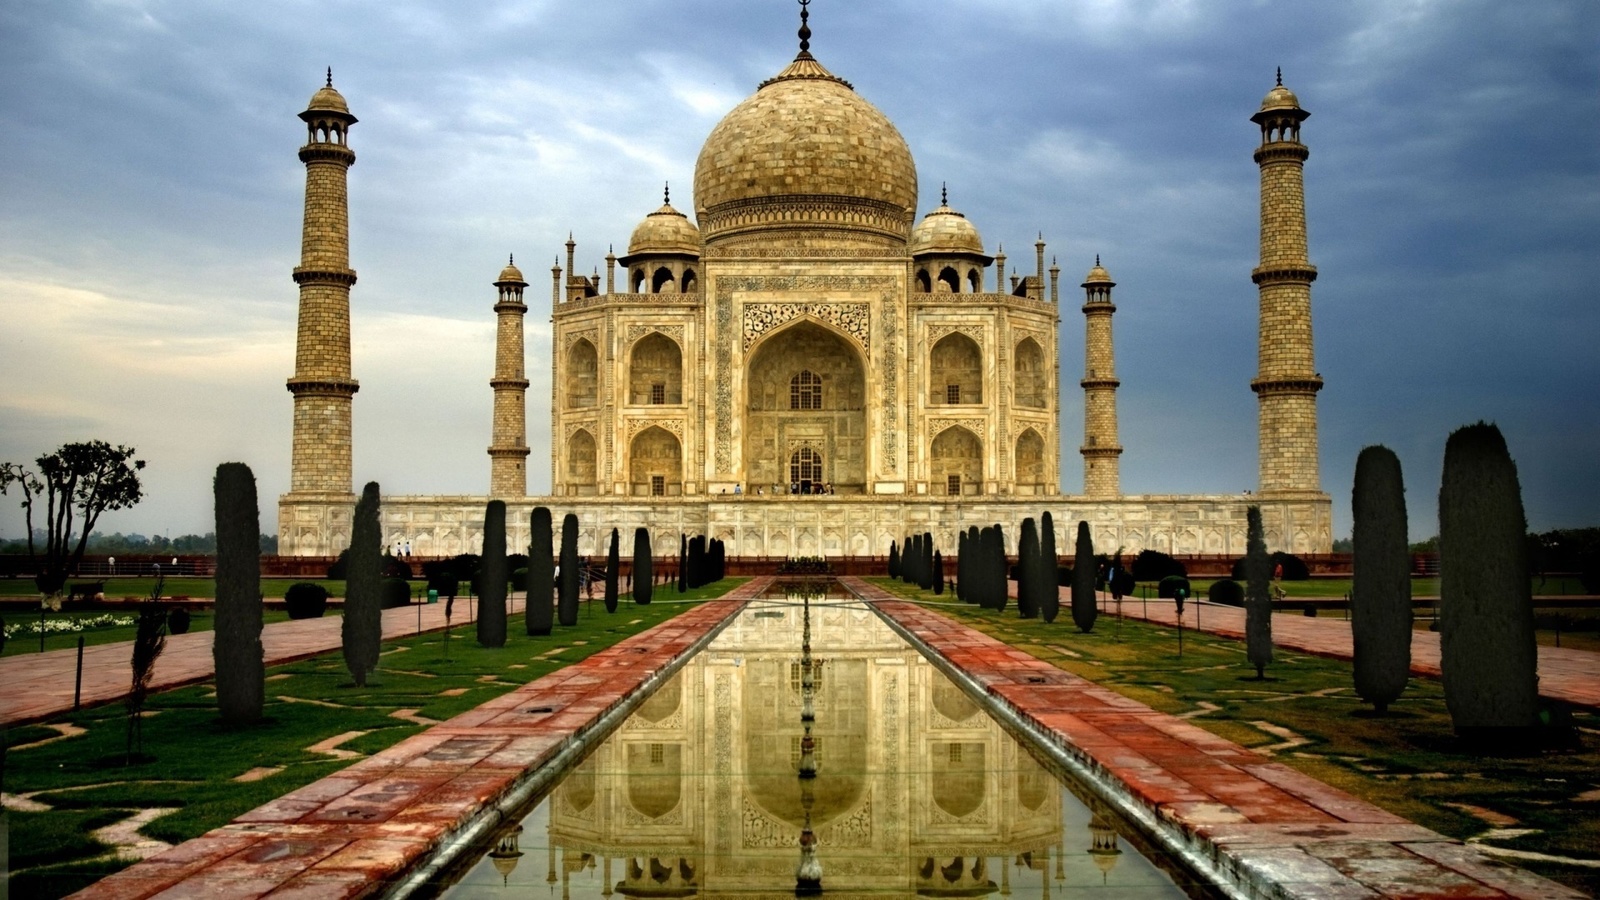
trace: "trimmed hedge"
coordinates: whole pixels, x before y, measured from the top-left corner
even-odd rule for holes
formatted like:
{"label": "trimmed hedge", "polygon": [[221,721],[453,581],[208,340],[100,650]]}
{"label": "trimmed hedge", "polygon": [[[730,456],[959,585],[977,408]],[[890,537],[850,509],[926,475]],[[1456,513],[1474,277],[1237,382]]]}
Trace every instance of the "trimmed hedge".
{"label": "trimmed hedge", "polygon": [[1188,596],[1193,596],[1191,585],[1186,577],[1177,575],[1169,575],[1161,579],[1158,585],[1158,597],[1168,599],[1175,598],[1178,588],[1183,588]]}
{"label": "trimmed hedge", "polygon": [[384,578],[380,586],[380,603],[382,609],[392,609],[410,605],[410,585],[406,580],[397,578]]}
{"label": "trimmed hedge", "polygon": [[1136,581],[1162,581],[1169,577],[1185,578],[1187,574],[1186,567],[1168,554],[1152,550],[1143,550],[1136,557],[1131,567],[1132,575]]}
{"label": "trimmed hedge", "polygon": [[308,582],[300,582],[290,586],[285,593],[285,602],[290,620],[320,618],[325,614],[329,595],[327,590],[319,584]]}
{"label": "trimmed hedge", "polygon": [[1236,581],[1229,579],[1224,579],[1212,583],[1207,593],[1209,602],[1225,605],[1240,607],[1244,606],[1244,587]]}

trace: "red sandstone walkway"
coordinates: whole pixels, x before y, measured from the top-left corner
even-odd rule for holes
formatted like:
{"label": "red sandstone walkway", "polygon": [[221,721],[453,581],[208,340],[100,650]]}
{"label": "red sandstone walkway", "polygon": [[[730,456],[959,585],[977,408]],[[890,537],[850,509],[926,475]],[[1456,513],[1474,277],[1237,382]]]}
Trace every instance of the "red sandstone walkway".
{"label": "red sandstone walkway", "polygon": [[[1538,648],[1540,696],[1590,708],[1600,709],[1600,653],[1542,646]],[[1350,660],[1353,655],[1353,638],[1348,620],[1325,616],[1309,617],[1302,614],[1279,613],[1272,615],[1272,632],[1274,645],[1331,658]],[[1199,627],[1203,632],[1241,639],[1245,636],[1245,612],[1242,608],[1190,601],[1185,605],[1184,627]],[[1437,632],[1414,631],[1411,650],[1413,675],[1440,678],[1440,640]],[[1176,626],[1175,606],[1171,600],[1144,600],[1125,598],[1121,604],[1121,615],[1130,619],[1149,621],[1170,626]],[[1102,594],[1101,612],[1117,615],[1117,604]],[[1070,589],[1062,589],[1062,605],[1070,604]]]}
{"label": "red sandstone walkway", "polygon": [[[0,700],[0,727],[44,720],[72,709],[77,650],[73,649],[36,654],[24,654],[0,659],[0,684],[5,688]],[[313,656],[342,647],[340,616],[266,624],[262,637],[266,665],[272,666]],[[156,662],[151,684],[153,692],[206,681],[214,675],[212,652],[213,631],[169,636],[163,653]],[[82,706],[88,707],[116,701],[127,695],[131,682],[131,641],[84,647]],[[445,628],[444,602],[391,609],[383,612],[383,638],[387,640]],[[456,628],[473,621],[477,606],[459,598],[453,606],[451,625]],[[512,599],[510,612],[520,608],[519,600]]]}
{"label": "red sandstone walkway", "polygon": [[932,658],[964,673],[972,685],[1019,719],[1064,766],[1086,773],[1121,811],[1164,835],[1167,850],[1204,861],[1243,896],[1280,898],[1502,898],[1558,900],[1583,896],[1558,884],[1487,858],[1474,848],[1407,821],[1182,720],[1147,707],[863,581],[849,577],[841,580],[889,617],[899,630],[932,651]]}
{"label": "red sandstone walkway", "polygon": [[701,604],[662,624],[488,702],[334,774],[276,799],[209,833],[118,872],[72,896],[85,900],[131,900],[224,897],[239,900],[270,894],[273,900],[347,900],[367,896],[408,872],[498,802],[509,800],[550,762],[585,745],[605,716],[648,694],[645,688],[693,654],[772,580],[759,577],[719,599]]}

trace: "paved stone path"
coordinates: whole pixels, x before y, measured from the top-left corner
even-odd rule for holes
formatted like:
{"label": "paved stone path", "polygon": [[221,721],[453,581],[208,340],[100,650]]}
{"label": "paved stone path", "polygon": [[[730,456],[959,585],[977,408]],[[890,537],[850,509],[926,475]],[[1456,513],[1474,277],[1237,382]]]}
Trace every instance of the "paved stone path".
{"label": "paved stone path", "polygon": [[603,717],[647,696],[654,680],[667,675],[713,637],[720,627],[767,587],[771,578],[759,578],[614,646],[514,690],[329,776],[278,798],[209,833],[118,872],[72,896],[81,900],[129,900],[224,897],[239,900],[269,895],[276,900],[340,900],[370,896],[375,887],[398,879],[459,833],[490,806],[509,798],[557,757],[577,750],[592,738]]}
{"label": "paved stone path", "polygon": [[[1600,653],[1544,646],[1538,647],[1540,696],[1588,708],[1600,709]],[[1272,615],[1272,632],[1274,645],[1325,657],[1349,660],[1353,655],[1353,639],[1349,621],[1341,617],[1320,616],[1310,617],[1297,613],[1279,613]],[[1185,604],[1184,624],[1187,629],[1198,625],[1203,632],[1244,640],[1245,612],[1242,608],[1191,601]],[[1411,649],[1411,670],[1414,675],[1440,678],[1440,637],[1436,632],[1414,630]],[[1120,614],[1126,618],[1173,626],[1177,625],[1173,600],[1142,600],[1124,597]],[[1117,615],[1117,604],[1107,595],[1101,595],[1101,612]],[[1070,589],[1061,589],[1063,608],[1070,606]]]}
{"label": "paved stone path", "polygon": [[[5,686],[0,701],[0,727],[39,721],[72,709],[77,653],[75,649],[0,657],[0,685]],[[310,657],[342,647],[340,616],[266,624],[262,637],[266,666],[272,666]],[[168,636],[164,651],[155,663],[151,693],[205,681],[213,677],[213,631]],[[130,641],[84,647],[81,705],[89,707],[117,701],[127,695],[132,677]],[[382,613],[383,638],[387,640],[444,629],[444,602],[389,609]],[[477,605],[458,598],[452,611],[451,626],[457,629],[473,621]],[[520,594],[509,602],[508,614],[521,609]]]}
{"label": "paved stone path", "polygon": [[1168,714],[1160,713],[925,608],[905,601],[859,579],[845,578],[844,582],[899,625],[898,630],[932,651],[932,658],[962,672],[975,687],[1019,719],[1070,768],[1076,768],[1108,788],[1113,805],[1164,835],[1167,850],[1202,860],[1247,896],[1281,898],[1516,898],[1558,900],[1583,896],[1554,882],[1490,859],[1477,849],[1417,825]]}

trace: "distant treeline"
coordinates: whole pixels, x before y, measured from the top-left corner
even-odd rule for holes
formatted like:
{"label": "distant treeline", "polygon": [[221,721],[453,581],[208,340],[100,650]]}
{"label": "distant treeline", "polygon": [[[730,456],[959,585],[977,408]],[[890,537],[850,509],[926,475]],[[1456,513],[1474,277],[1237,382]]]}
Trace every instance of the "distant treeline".
{"label": "distant treeline", "polygon": [[[203,535],[185,534],[172,539],[162,535],[147,536],[139,533],[125,534],[119,532],[110,534],[90,534],[86,552],[91,555],[142,554],[206,555],[216,553],[216,536],[213,531]],[[28,547],[26,539],[0,540],[0,554],[27,554]],[[262,555],[273,555],[277,554],[278,540],[276,535],[262,534],[259,540]],[[34,539],[36,549],[42,551],[45,541],[45,530],[35,528]]]}

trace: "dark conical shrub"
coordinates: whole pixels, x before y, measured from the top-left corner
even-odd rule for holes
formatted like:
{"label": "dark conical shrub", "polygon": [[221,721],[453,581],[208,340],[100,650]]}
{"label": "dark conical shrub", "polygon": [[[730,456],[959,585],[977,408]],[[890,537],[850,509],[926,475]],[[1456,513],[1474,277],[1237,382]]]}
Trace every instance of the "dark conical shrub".
{"label": "dark conical shrub", "polygon": [[1400,460],[1387,446],[1368,446],[1361,451],[1356,466],[1352,501],[1353,517],[1353,573],[1351,599],[1354,683],[1358,694],[1381,714],[1404,690],[1408,682],[1413,621],[1407,517]]}
{"label": "dark conical shrub", "polygon": [[1247,651],[1248,661],[1255,667],[1258,679],[1264,678],[1264,669],[1273,659],[1270,582],[1271,570],[1270,558],[1266,551],[1260,508],[1252,505],[1247,511],[1247,551],[1245,559],[1246,588],[1245,595]]}
{"label": "dark conical shrub", "polygon": [[916,564],[920,556],[917,546],[918,536],[912,535],[906,537],[904,545],[905,549],[901,559],[901,577],[903,582],[909,584],[916,582]]}
{"label": "dark conical shrub", "polygon": [[618,605],[619,588],[618,577],[620,564],[619,551],[619,532],[614,527],[611,531],[607,560],[605,583],[604,604],[608,613],[616,612]]}
{"label": "dark conical shrub", "polygon": [[553,519],[550,509],[541,506],[534,509],[531,515],[528,587],[525,605],[525,628],[528,636],[547,636],[552,634],[554,625],[554,552]]}
{"label": "dark conical shrub", "polygon": [[1098,614],[1096,595],[1096,568],[1094,562],[1094,550],[1090,528],[1086,521],[1079,521],[1075,542],[1075,553],[1071,593],[1071,612],[1074,623],[1083,632],[1091,632]]}
{"label": "dark conical shrub", "polygon": [[647,528],[641,526],[636,529],[634,541],[632,577],[634,602],[641,605],[649,604],[652,598],[653,582],[653,562],[650,536]]}
{"label": "dark conical shrub", "polygon": [[1525,544],[1526,525],[1516,466],[1496,425],[1481,423],[1456,430],[1447,441],[1439,501],[1441,667],[1447,704],[1457,733],[1472,740],[1493,743],[1512,740],[1538,722],[1537,661],[1531,591]]}
{"label": "dark conical shrub", "polygon": [[1038,581],[1040,577],[1039,568],[1039,544],[1036,523],[1032,517],[1026,517],[1022,523],[1019,535],[1018,552],[1017,605],[1020,618],[1029,619],[1037,617]]}
{"label": "dark conical shrub", "polygon": [[507,639],[507,589],[509,574],[506,554],[505,503],[499,500],[492,500],[486,505],[483,538],[483,549],[479,572],[479,596],[477,638],[481,646],[488,648],[504,647]]}
{"label": "dark conical shrub", "polygon": [[986,581],[990,607],[998,611],[1003,611],[1008,603],[1008,561],[1006,556],[1002,526],[997,523],[987,529],[989,536],[986,555],[987,561]]}
{"label": "dark conical shrub", "polygon": [[933,589],[934,595],[943,595],[945,591],[945,580],[942,554],[939,550],[935,550],[933,554],[933,565],[935,574]]}
{"label": "dark conical shrub", "polygon": [[560,578],[557,614],[558,624],[564,627],[574,626],[578,623],[581,565],[578,554],[578,536],[579,522],[576,514],[568,513],[563,519],[560,553]]}
{"label": "dark conical shrub", "polygon": [[967,529],[969,563],[966,574],[968,584],[965,597],[966,602],[981,606],[985,604],[982,582],[984,569],[984,546],[982,538],[982,530],[979,526],[973,525]]}
{"label": "dark conical shrub", "polygon": [[381,647],[380,569],[381,537],[379,518],[380,489],[376,482],[368,482],[354,512],[346,578],[346,596],[341,618],[341,631],[344,660],[357,686],[365,686],[368,674],[375,670]]}
{"label": "dark conical shrub", "polygon": [[957,562],[954,589],[957,599],[963,602],[969,602],[966,595],[965,576],[967,562],[970,557],[968,536],[966,530],[958,530]]}
{"label": "dark conical shrub", "polygon": [[1053,623],[1059,614],[1059,563],[1053,519],[1050,511],[1045,511],[1042,516],[1040,532],[1040,573],[1045,582],[1040,588],[1039,616],[1047,623]]}
{"label": "dark conical shrub", "polygon": [[216,605],[214,625],[213,655],[218,709],[224,723],[248,723],[260,720],[264,706],[264,656],[261,638],[263,623],[260,577],[260,547],[259,510],[255,480],[249,467],[241,462],[218,465],[214,480],[214,501],[216,544]]}
{"label": "dark conical shrub", "polygon": [[900,569],[901,565],[899,551],[897,542],[891,540],[891,545],[888,558],[888,575],[891,579],[900,577]]}

